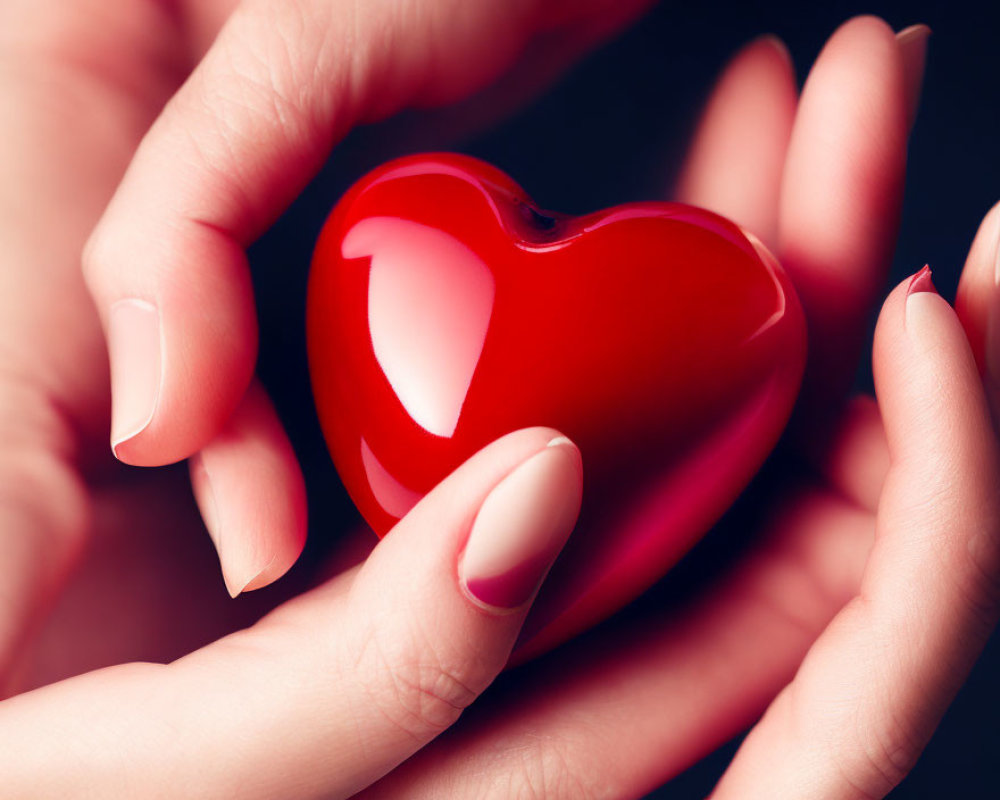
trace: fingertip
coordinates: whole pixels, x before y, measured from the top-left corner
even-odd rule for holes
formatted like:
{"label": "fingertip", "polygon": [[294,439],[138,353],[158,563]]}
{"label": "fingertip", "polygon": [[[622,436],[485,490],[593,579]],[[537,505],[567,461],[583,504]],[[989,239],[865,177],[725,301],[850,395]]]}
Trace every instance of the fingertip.
{"label": "fingertip", "polygon": [[190,463],[192,486],[207,529],[217,549],[226,587],[232,597],[269,585],[287,572],[298,558],[305,544],[307,525],[307,508],[304,480],[291,446],[263,389],[255,382],[229,424]]}
{"label": "fingertip", "polygon": [[268,585],[276,580],[286,573],[292,564],[274,566],[279,562],[276,555],[255,575],[246,580],[244,575],[235,574],[230,570],[223,570],[224,581],[230,597],[234,599],[244,592],[252,591]]}
{"label": "fingertip", "polygon": [[926,292],[937,294],[937,290],[933,282],[931,267],[927,264],[921,269],[912,275],[906,283],[907,298],[916,293]]}
{"label": "fingertip", "polygon": [[241,401],[252,378],[257,352],[257,325],[252,285],[243,249],[225,232],[191,222],[179,228],[170,244],[148,244],[136,239],[134,219],[112,205],[88,248],[85,270],[88,286],[104,323],[108,342],[112,389],[111,449],[120,461],[137,466],[159,466],[183,460],[202,449],[225,425]]}
{"label": "fingertip", "polygon": [[745,48],[744,53],[747,57],[758,54],[763,58],[769,55],[774,63],[775,68],[787,74],[794,76],[794,61],[787,45],[777,34],[764,34],[753,41]]}
{"label": "fingertip", "polygon": [[[458,598],[465,612],[475,612],[466,622],[466,631],[479,629],[478,613],[485,609],[525,612],[528,598],[522,595],[542,577],[536,571],[546,570],[569,534],[564,521],[578,513],[582,487],[583,465],[579,448],[561,432],[549,427],[534,427],[511,432],[483,447],[427,494],[381,541],[366,563],[357,589],[375,594],[381,604],[388,600],[387,585],[395,592],[410,591],[409,603],[414,601],[413,575],[427,576],[420,602],[450,608],[449,614],[459,613],[454,603]],[[481,588],[489,597],[480,596],[475,587]]]}
{"label": "fingertip", "polygon": [[707,208],[730,218],[753,232],[770,246],[775,244],[781,176],[798,100],[798,93],[794,69],[786,47],[776,36],[766,35],[747,44],[728,63],[717,80],[698,125],[675,193],[681,201]]}
{"label": "fingertip", "polygon": [[806,81],[804,89],[810,84],[827,80],[827,71],[832,70],[839,72],[845,65],[856,70],[874,68],[884,73],[886,68],[886,62],[901,64],[901,50],[895,32],[883,18],[874,15],[864,14],[850,18],[837,27],[823,46]]}
{"label": "fingertip", "polygon": [[479,508],[458,564],[459,584],[465,594],[477,607],[491,613],[505,614],[524,609],[532,602],[549,570],[568,539],[579,515],[582,487],[580,452],[572,442],[560,435],[518,466],[492,489]]}
{"label": "fingertip", "polygon": [[798,408],[808,408],[810,414],[829,414],[847,393],[854,374],[865,319],[881,291],[891,259],[902,200],[908,134],[902,61],[895,33],[882,19],[865,15],[848,20],[836,30],[819,54],[803,88],[783,174],[779,214],[780,258],[796,288],[809,322],[811,351]]}
{"label": "fingertip", "polygon": [[[965,329],[981,372],[984,376],[988,376],[988,367],[986,354],[991,310],[1000,305],[1000,201],[987,212],[980,224],[969,251],[961,274],[956,295],[955,309]],[[996,324],[998,335],[1000,341],[1000,324]],[[1000,318],[1000,307],[995,313]]]}
{"label": "fingertip", "polygon": [[571,461],[577,474],[578,479],[582,482],[583,470],[583,461],[582,454],[577,444],[568,437],[559,433],[546,443],[546,448],[558,448],[558,452]]}
{"label": "fingertip", "polygon": [[[897,338],[905,334],[907,327],[907,315],[911,306],[911,297],[918,294],[932,294],[941,299],[933,283],[933,274],[929,265],[925,265],[901,281],[892,289],[884,301],[877,320],[874,345],[877,354],[881,340]],[[942,300],[943,305],[948,305]]]}
{"label": "fingertip", "polygon": [[890,25],[882,18],[874,14],[859,14],[843,22],[835,31],[831,37],[829,44],[840,44],[842,37],[850,39],[857,37],[872,37],[881,41],[887,46],[895,46],[896,34]]}
{"label": "fingertip", "polygon": [[939,294],[933,282],[932,273],[929,265],[926,265],[905,281],[905,297],[903,319],[904,327],[910,335],[924,338],[934,335],[933,326],[940,324],[945,319],[951,321],[954,317],[951,307]]}
{"label": "fingertip", "polygon": [[901,53],[908,114],[909,127],[912,127],[917,114],[925,70],[928,41],[931,34],[931,28],[924,24],[918,24],[907,27],[895,35]]}
{"label": "fingertip", "polygon": [[159,402],[162,383],[162,331],[159,311],[155,304],[140,298],[127,298],[115,302],[109,311],[108,340],[112,395],[111,448],[116,458],[125,463],[134,463],[142,458],[141,447],[137,449],[134,441],[152,422]]}
{"label": "fingertip", "polygon": [[885,302],[876,327],[873,358],[876,391],[889,442],[903,452],[922,452],[921,444],[910,441],[913,430],[919,426],[922,435],[945,436],[938,423],[941,408],[960,408],[971,426],[985,408],[985,397],[972,352],[958,317],[950,305],[934,290],[929,267],[924,267],[896,286]]}

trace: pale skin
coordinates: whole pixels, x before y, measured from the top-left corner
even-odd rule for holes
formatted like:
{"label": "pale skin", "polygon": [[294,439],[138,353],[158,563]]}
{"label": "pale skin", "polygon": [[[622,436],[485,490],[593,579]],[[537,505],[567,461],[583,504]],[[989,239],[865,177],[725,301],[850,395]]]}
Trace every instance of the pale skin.
{"label": "pale skin", "polygon": [[[713,796],[719,798],[883,797],[909,771],[996,623],[1000,566],[995,384],[981,378],[1000,229],[1000,210],[989,212],[969,253],[955,313],[937,294],[896,287],[882,307],[873,350],[877,397],[846,400],[868,313],[881,299],[898,216],[908,131],[919,97],[926,29],[895,33],[876,18],[853,19],[831,36],[800,95],[783,50],[769,39],[750,44],[725,67],[694,140],[674,197],[718,210],[757,233],[779,255],[800,291],[809,318],[811,351],[804,398],[780,458],[810,464],[815,475],[777,493],[754,551],[684,608],[630,621],[520,671],[516,701],[477,700],[505,662],[525,609],[502,614],[477,606],[461,589],[461,552],[485,495],[559,433],[536,428],[511,435],[481,452],[432,493],[363,561],[299,596],[289,585],[249,608],[233,606],[200,545],[205,533],[183,473],[121,466],[107,448],[108,429],[121,461],[151,467],[191,457],[195,492],[219,551],[226,586],[234,593],[274,582],[296,560],[306,531],[302,478],[267,396],[252,377],[256,329],[243,249],[287,206],[350,127],[409,106],[456,106],[454,124],[484,124],[481,91],[508,107],[638,15],[644,2],[244,2],[9,1],[0,11],[0,234],[6,257],[0,273],[0,669],[9,698],[0,703],[0,768],[6,797],[339,797],[365,790],[373,797],[635,797],[663,782],[762,714]],[[136,296],[159,309],[163,369],[155,410],[142,427],[124,425],[120,374],[111,398],[105,331],[113,304]],[[569,493],[580,490],[570,459],[553,457],[547,474]],[[106,608],[133,607],[133,626],[101,627]],[[282,599],[258,624],[238,629]]]}

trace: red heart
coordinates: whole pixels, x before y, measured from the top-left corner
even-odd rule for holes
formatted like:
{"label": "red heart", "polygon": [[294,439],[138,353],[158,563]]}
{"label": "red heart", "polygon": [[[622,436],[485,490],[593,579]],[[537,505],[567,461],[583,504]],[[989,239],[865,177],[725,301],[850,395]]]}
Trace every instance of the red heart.
{"label": "red heart", "polygon": [[425,493],[484,445],[515,428],[549,425],[571,437],[581,449],[585,468],[584,506],[578,528],[553,569],[526,622],[518,658],[531,657],[594,624],[644,591],[682,556],[735,499],[776,443],[798,391],[805,358],[804,320],[793,288],[775,260],[757,240],[717,214],[675,203],[635,203],[577,218],[541,212],[509,177],[487,164],[462,155],[436,154],[398,159],[375,170],[355,185],[334,209],[319,239],[310,280],[307,317],[310,367],[320,421],[334,460],[353,501],[381,537]]}

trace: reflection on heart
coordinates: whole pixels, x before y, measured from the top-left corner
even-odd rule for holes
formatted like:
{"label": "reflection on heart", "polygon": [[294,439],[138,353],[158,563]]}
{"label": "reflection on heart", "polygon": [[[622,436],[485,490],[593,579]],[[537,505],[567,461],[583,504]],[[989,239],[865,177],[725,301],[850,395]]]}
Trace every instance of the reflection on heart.
{"label": "reflection on heart", "polygon": [[493,308],[495,284],[491,270],[471,249],[447,233],[409,220],[387,217],[365,218],[347,232],[341,251],[344,259],[370,257],[368,297],[368,324],[375,356],[396,395],[413,420],[434,435],[448,437],[454,433],[472,377],[479,360]]}

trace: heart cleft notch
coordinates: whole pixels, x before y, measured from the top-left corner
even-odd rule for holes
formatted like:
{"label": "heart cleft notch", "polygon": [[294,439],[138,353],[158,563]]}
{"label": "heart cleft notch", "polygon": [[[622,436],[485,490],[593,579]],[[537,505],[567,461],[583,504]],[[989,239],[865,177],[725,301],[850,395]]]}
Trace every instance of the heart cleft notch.
{"label": "heart cleft notch", "polygon": [[529,243],[543,244],[552,242],[562,237],[564,230],[564,220],[562,216],[554,213],[541,210],[532,204],[516,198],[519,233],[523,234],[520,238]]}

